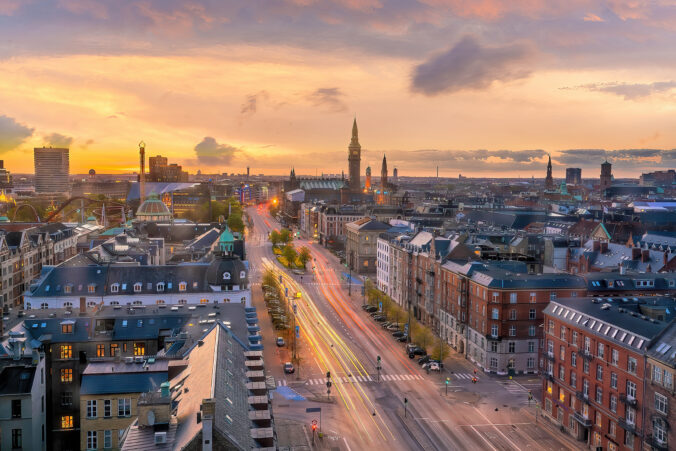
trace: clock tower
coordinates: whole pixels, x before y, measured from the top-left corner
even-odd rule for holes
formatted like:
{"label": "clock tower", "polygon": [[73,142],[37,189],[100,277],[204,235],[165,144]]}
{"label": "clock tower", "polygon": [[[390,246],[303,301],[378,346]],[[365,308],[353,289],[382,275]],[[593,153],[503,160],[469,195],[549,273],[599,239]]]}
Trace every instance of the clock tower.
{"label": "clock tower", "polygon": [[361,147],[358,140],[358,131],[355,117],[353,124],[351,141],[348,148],[349,152],[348,163],[349,161],[349,188],[351,192],[361,192],[360,172]]}

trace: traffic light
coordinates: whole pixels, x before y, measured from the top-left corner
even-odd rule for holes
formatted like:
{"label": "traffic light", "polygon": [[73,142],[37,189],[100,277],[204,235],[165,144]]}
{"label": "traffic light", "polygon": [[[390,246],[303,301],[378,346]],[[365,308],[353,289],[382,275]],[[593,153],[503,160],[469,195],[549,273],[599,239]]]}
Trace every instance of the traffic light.
{"label": "traffic light", "polygon": [[378,355],[377,357],[377,361],[379,364],[381,360],[381,356]]}
{"label": "traffic light", "polygon": [[477,374],[477,370],[475,368],[473,371],[475,375]]}
{"label": "traffic light", "polygon": [[446,378],[445,383],[447,386],[449,384],[450,380],[449,378]]}
{"label": "traffic light", "polygon": [[312,429],[314,432],[317,428],[317,425],[316,424],[312,424]]}
{"label": "traffic light", "polygon": [[474,377],[472,378],[472,382],[476,384],[477,383],[477,379],[478,378]]}
{"label": "traffic light", "polygon": [[330,371],[327,371],[326,376],[327,379],[331,377],[331,375]]}

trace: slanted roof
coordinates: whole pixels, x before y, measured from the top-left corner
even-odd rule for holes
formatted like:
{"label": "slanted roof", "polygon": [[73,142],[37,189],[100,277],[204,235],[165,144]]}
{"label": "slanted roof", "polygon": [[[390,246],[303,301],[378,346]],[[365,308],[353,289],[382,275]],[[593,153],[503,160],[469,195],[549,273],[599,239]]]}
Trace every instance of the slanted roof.
{"label": "slanted roof", "polygon": [[19,366],[5,366],[0,372],[0,395],[17,395],[30,393],[36,368],[35,367]]}
{"label": "slanted roof", "polygon": [[168,380],[168,374],[166,371],[162,372],[149,372],[127,373],[95,374],[83,375],[81,384],[80,393],[83,395],[108,394],[141,393],[157,390],[160,386],[160,384]]}

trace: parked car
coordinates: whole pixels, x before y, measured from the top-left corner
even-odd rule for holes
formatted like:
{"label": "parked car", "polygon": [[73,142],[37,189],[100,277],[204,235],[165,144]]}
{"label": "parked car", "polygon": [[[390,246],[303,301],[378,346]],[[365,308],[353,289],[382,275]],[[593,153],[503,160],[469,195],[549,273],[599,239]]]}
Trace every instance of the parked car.
{"label": "parked car", "polygon": [[416,355],[420,355],[421,356],[426,355],[426,353],[425,349],[416,346],[416,347],[411,348],[407,347],[409,358],[413,359]]}
{"label": "parked car", "polygon": [[405,335],[406,334],[402,331],[396,331],[392,333],[393,337],[398,338],[399,338]]}
{"label": "parked car", "polygon": [[284,373],[287,374],[293,374],[295,370],[293,365],[291,362],[288,362],[284,363]]}
{"label": "parked car", "polygon": [[441,368],[438,362],[436,362],[432,361],[434,362],[429,362],[423,365],[423,369],[425,369],[429,372],[430,371],[439,371],[442,369]]}
{"label": "parked car", "polygon": [[425,355],[425,356],[419,358],[418,360],[418,364],[421,365],[428,363],[431,359],[429,355]]}
{"label": "parked car", "polygon": [[399,324],[395,323],[390,323],[387,327],[388,330],[393,331],[397,331],[400,329]]}
{"label": "parked car", "polygon": [[285,344],[284,338],[282,337],[277,337],[276,344],[279,347],[283,347]]}
{"label": "parked car", "polygon": [[374,320],[378,322],[383,322],[388,318],[384,315],[379,315],[374,317]]}
{"label": "parked car", "polygon": [[366,311],[367,309],[371,307],[369,304],[362,304],[361,308]]}
{"label": "parked car", "polygon": [[374,306],[369,306],[364,310],[370,313],[372,313],[377,312],[378,308]]}
{"label": "parked car", "polygon": [[392,322],[386,321],[381,324],[381,325],[383,328],[387,328],[391,323]]}
{"label": "parked car", "polygon": [[402,342],[404,342],[408,340],[408,335],[406,334],[402,335],[401,337],[397,338],[397,341]]}

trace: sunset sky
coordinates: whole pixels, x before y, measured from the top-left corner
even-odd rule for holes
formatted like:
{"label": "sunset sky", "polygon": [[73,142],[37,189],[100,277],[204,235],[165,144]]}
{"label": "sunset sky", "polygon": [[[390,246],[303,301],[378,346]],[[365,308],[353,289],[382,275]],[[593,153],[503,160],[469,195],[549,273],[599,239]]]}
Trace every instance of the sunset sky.
{"label": "sunset sky", "polygon": [[565,166],[583,167],[583,177],[598,176],[600,163],[607,157],[614,165],[615,176],[639,176],[641,171],[676,167],[676,0],[549,1],[545,0],[190,0],[0,0],[0,157],[11,172],[33,172],[33,147],[47,145],[71,147],[71,172],[125,172],[137,169],[137,143],[144,140],[149,155],[163,154],[192,172],[243,172],[248,164],[254,173],[287,173],[294,165],[298,174],[347,171],[347,153],[353,116],[357,117],[362,148],[362,172],[369,163],[378,175],[383,152],[401,175],[433,175],[438,164],[441,176],[459,175],[544,177],[547,152],[552,154],[555,177],[563,177]]}

